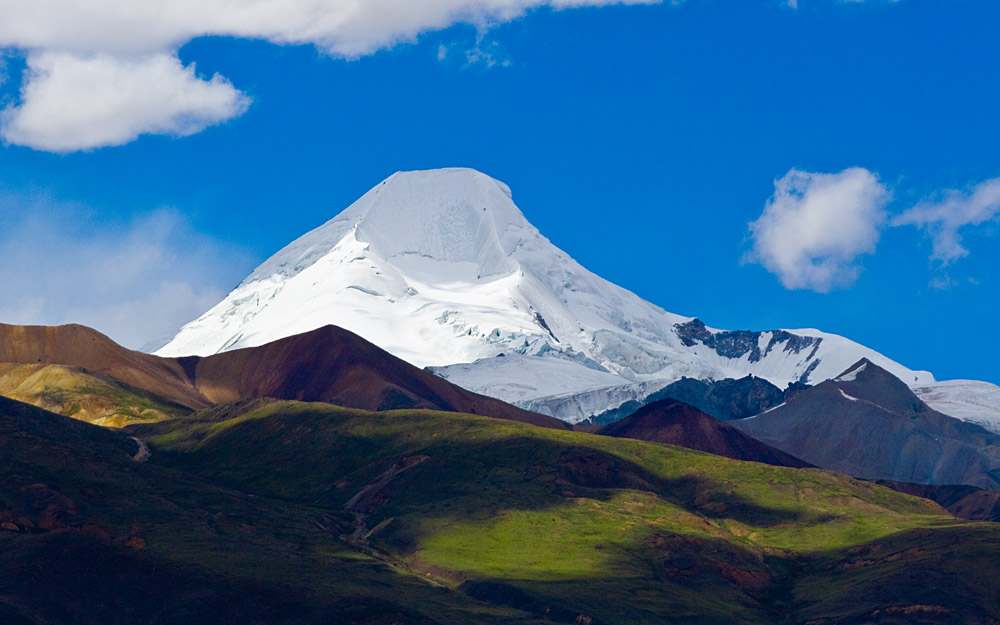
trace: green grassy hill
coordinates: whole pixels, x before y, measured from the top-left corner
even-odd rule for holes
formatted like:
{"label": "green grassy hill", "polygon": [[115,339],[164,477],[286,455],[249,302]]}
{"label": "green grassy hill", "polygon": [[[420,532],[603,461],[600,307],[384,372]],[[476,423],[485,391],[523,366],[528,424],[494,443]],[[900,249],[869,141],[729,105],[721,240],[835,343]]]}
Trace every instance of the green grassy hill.
{"label": "green grassy hill", "polygon": [[330,510],[260,497],[209,483],[194,475],[134,459],[140,444],[122,433],[52,414],[22,403],[0,398],[0,621],[6,625],[180,625],[396,625],[540,623],[538,619],[519,610],[487,603],[433,584],[352,546],[340,536],[351,531]]}
{"label": "green grassy hill", "polygon": [[344,527],[344,541],[362,554],[450,589],[453,596],[474,597],[495,607],[558,622],[601,623],[987,623],[999,620],[996,562],[1000,552],[1000,531],[994,525],[959,522],[930,502],[826,471],[789,469],[737,461],[665,445],[547,429],[479,417],[426,411],[367,412],[296,402],[255,402],[216,409],[173,421],[130,427],[129,431],[150,442],[153,464],[286,505],[326,511]]}

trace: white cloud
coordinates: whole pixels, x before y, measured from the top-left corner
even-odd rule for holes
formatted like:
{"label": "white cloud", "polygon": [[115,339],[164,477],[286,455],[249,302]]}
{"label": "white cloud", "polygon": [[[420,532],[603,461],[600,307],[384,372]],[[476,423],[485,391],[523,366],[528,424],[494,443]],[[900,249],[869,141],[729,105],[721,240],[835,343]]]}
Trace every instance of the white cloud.
{"label": "white cloud", "polygon": [[968,255],[968,251],[962,244],[961,230],[967,227],[1000,220],[1000,178],[994,178],[980,183],[968,191],[948,190],[941,193],[938,198],[922,202],[905,211],[893,220],[893,226],[911,225],[923,229],[932,239],[932,254],[931,259],[944,265],[948,265]]}
{"label": "white cloud", "polygon": [[25,80],[21,90],[22,106],[6,110],[0,118],[4,124],[0,133],[5,141],[53,152],[65,152],[128,143],[144,133],[176,135],[190,135],[240,114],[249,106],[249,99],[234,88],[228,81],[217,75],[209,80],[199,79],[192,64],[184,68],[177,58],[167,54],[125,59],[104,55],[81,58],[67,53],[42,52],[28,56]]}
{"label": "white cloud", "polygon": [[2,196],[0,204],[0,323],[47,324],[79,323],[98,329],[128,347],[137,348],[171,333],[218,302],[253,262],[245,254],[198,233],[175,211],[161,210],[140,216],[128,222],[112,225],[97,220],[78,207],[28,200],[13,196]]}
{"label": "white cloud", "polygon": [[[466,22],[482,29],[520,17],[531,9],[658,3],[662,0],[189,0],[151,1],[117,0],[0,0],[0,48],[15,48],[26,52],[29,65],[19,105],[7,110],[2,124],[6,141],[43,150],[65,151],[120,144],[145,133],[185,134],[242,114],[249,101],[218,75],[207,82],[196,77],[192,67],[183,68],[175,55],[180,46],[196,37],[217,35],[266,40],[278,44],[311,44],[334,56],[352,59],[416,39],[418,35]],[[147,72],[158,72],[163,85],[152,84]],[[145,107],[163,96],[170,101],[162,106]],[[44,128],[39,119],[47,115],[53,129]],[[179,90],[180,96],[168,97],[168,90]]]}
{"label": "white cloud", "polygon": [[851,168],[835,174],[813,173],[792,169],[783,177],[775,181],[775,193],[769,200],[761,217],[749,225],[752,248],[744,260],[762,265],[769,271],[775,274],[786,288],[825,292],[854,284],[860,272],[859,257],[874,252],[887,219],[885,208],[892,195],[871,171],[861,168]]}

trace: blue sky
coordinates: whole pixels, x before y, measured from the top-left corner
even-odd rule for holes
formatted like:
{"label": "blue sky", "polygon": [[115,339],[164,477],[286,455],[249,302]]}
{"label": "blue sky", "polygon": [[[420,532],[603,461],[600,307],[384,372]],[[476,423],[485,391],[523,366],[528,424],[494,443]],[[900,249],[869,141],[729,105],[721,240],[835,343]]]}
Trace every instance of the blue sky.
{"label": "blue sky", "polygon": [[[995,45],[1000,4],[984,0],[799,0],[797,9],[778,1],[690,0],[682,4],[529,10],[524,16],[489,15],[477,26],[420,27],[416,42],[365,40],[281,45],[239,33],[171,41],[181,65],[168,65],[154,88],[173,85],[205,104],[193,120],[117,145],[76,150],[93,136],[50,119],[61,109],[41,106],[46,93],[85,109],[63,83],[26,93],[25,66],[52,77],[88,68],[55,55],[85,59],[104,51],[54,38],[30,47],[0,27],[0,44],[8,45],[2,90],[6,142],[0,149],[0,321],[27,323],[85,322],[134,347],[169,331],[212,305],[265,257],[335,214],[395,170],[471,166],[508,183],[527,219],[588,269],[675,313],[700,317],[715,328],[813,327],[847,336],[913,368],[932,370],[939,379],[972,378],[1000,383],[1000,242],[999,205],[988,182],[1000,177],[1000,46]],[[813,210],[833,220],[797,223],[820,230],[818,244],[769,267],[760,250],[796,247],[795,229],[749,229],[767,210],[774,221]],[[793,169],[805,173],[791,194],[775,196],[775,184]],[[966,255],[944,249],[948,232],[959,235]],[[829,240],[822,238],[845,223],[846,213],[859,223]],[[160,52],[113,50],[116,59]],[[217,72],[224,83],[196,91]],[[198,77],[175,77],[194,62]],[[834,279],[817,278],[829,261]],[[861,167],[865,178],[840,174]]]}

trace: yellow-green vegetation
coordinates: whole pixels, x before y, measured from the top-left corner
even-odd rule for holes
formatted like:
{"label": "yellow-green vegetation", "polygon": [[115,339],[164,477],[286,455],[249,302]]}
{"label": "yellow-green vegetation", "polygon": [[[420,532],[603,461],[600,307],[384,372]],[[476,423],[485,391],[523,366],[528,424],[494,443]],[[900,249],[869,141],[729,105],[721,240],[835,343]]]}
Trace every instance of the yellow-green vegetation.
{"label": "yellow-green vegetation", "polygon": [[[826,471],[790,469],[737,461],[665,445],[542,428],[479,417],[427,411],[365,412],[318,404],[258,403],[130,429],[152,445],[154,461],[245,492],[333,511],[353,527],[351,544],[474,597],[560,620],[601,623],[774,623],[924,622],[982,622],[997,617],[998,584],[951,578],[949,595],[923,591],[919,576],[934,578],[949,550],[968,540],[968,559],[990,564],[1000,555],[999,534],[992,526],[958,521],[930,502]],[[878,579],[896,593],[857,593],[856,579]]]}
{"label": "yellow-green vegetation", "polygon": [[0,363],[0,395],[36,406],[52,412],[102,426],[119,428],[129,424],[153,422],[188,414],[190,410],[140,389],[133,388],[121,382],[96,375],[75,367],[55,365]]}

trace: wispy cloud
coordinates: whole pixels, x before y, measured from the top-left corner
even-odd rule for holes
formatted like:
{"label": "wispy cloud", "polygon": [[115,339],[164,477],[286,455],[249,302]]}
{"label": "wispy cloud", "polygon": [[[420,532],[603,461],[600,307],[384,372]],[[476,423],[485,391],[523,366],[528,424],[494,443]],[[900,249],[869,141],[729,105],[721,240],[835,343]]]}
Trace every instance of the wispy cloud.
{"label": "wispy cloud", "polygon": [[115,224],[100,223],[82,207],[10,194],[0,195],[0,293],[0,322],[31,324],[81,323],[98,329],[126,346],[137,348],[168,335],[218,302],[253,263],[246,253],[198,233],[177,211],[165,209],[142,214],[127,222]]}
{"label": "wispy cloud", "polygon": [[[532,9],[658,3],[662,0],[353,0],[172,0],[168,2],[136,2],[132,0],[108,0],[98,3],[73,0],[0,0],[0,48],[24,50],[28,68],[23,78],[19,102],[4,112],[1,133],[5,142],[50,151],[64,152],[121,144],[143,134],[187,134],[241,115],[250,101],[221,76],[200,77],[191,66],[183,67],[176,55],[180,46],[197,37],[215,35],[266,40],[278,44],[310,44],[336,57],[355,58],[416,39],[418,35],[465,22],[485,31],[492,25],[516,19]],[[477,46],[467,60],[471,63],[504,64],[493,49]]]}
{"label": "wispy cloud", "polygon": [[852,285],[860,273],[860,258],[875,251],[888,216],[885,208],[892,195],[874,173],[862,168],[851,168],[835,174],[813,173],[793,169],[775,181],[775,194],[768,200],[762,216],[748,226],[752,247],[743,261],[760,264],[776,275],[785,287],[791,289],[806,289],[823,292]]}
{"label": "wispy cloud", "polygon": [[944,267],[970,254],[962,242],[962,231],[971,226],[977,226],[990,221],[1000,221],[1000,178],[993,178],[982,182],[965,191],[955,190],[942,191],[936,198],[923,201],[907,210],[893,220],[893,226],[911,225],[923,230],[932,240],[932,260]]}
{"label": "wispy cloud", "polygon": [[487,33],[483,31],[477,31],[474,41],[456,41],[439,44],[436,56],[438,61],[461,65],[462,69],[476,67],[487,69],[511,67],[513,63],[506,49],[496,40],[487,38]]}

